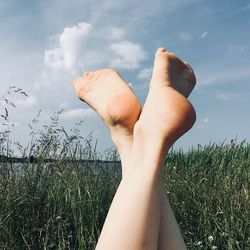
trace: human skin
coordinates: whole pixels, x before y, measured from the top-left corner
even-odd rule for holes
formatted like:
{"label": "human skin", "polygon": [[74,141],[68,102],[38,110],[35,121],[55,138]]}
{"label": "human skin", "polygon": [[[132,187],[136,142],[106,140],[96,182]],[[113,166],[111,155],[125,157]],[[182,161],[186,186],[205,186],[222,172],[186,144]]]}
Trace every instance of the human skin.
{"label": "human skin", "polygon": [[[169,203],[167,198],[163,191],[161,180],[161,171],[165,159],[165,155],[175,140],[191,128],[195,120],[195,113],[193,107],[184,96],[188,96],[195,84],[195,77],[190,67],[179,59],[173,54],[167,52],[163,49],[159,49],[156,54],[154,70],[146,103],[141,114],[141,109],[131,91],[120,84],[119,91],[115,87],[119,81],[110,70],[95,72],[85,75],[83,79],[77,79],[74,84],[78,97],[86,102],[96,110],[107,126],[121,156],[122,163],[123,177],[110,208],[101,234],[96,249],[185,249],[185,245],[180,233]],[[104,98],[97,103],[93,97],[97,91]],[[106,92],[103,82],[108,82],[112,91]],[[101,85],[97,88],[93,87],[92,92],[87,85],[93,86]],[[130,106],[124,106],[126,99]]]}

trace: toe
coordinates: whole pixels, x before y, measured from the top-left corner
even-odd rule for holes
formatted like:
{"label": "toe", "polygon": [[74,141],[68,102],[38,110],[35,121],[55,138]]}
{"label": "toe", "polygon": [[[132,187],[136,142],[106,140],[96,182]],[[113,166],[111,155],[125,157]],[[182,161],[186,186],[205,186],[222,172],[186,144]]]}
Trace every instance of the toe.
{"label": "toe", "polygon": [[168,55],[168,51],[164,48],[158,48],[155,54],[156,59],[158,57],[159,57]]}
{"label": "toe", "polygon": [[83,75],[83,77],[87,76],[90,72],[85,72]]}
{"label": "toe", "polygon": [[91,72],[85,72],[82,77],[84,79],[82,80],[88,81],[93,80],[91,79],[95,78],[98,74],[97,70],[96,72],[89,71]]}
{"label": "toe", "polygon": [[157,49],[156,54],[163,52],[166,52],[167,50],[165,48],[161,47]]}
{"label": "toe", "polygon": [[156,51],[155,56],[156,61],[157,59],[162,60],[162,59],[166,60],[171,59],[169,60],[174,59],[178,58],[175,53],[168,51],[167,50],[163,48],[160,48]]}
{"label": "toe", "polygon": [[79,84],[82,79],[82,77],[79,77],[75,78],[72,82],[73,86],[75,87]]}

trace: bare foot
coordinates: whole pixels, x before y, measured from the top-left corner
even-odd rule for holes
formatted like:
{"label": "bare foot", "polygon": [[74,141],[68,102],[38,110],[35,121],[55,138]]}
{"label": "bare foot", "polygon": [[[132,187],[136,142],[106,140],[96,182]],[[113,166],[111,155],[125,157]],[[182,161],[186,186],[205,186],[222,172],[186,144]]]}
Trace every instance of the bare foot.
{"label": "bare foot", "polygon": [[[85,73],[82,77],[79,77],[72,82],[77,96],[93,108],[98,114],[110,131],[113,140],[121,156],[121,158],[128,155],[131,148],[133,137],[133,132],[134,126],[140,115],[141,111],[141,106],[139,101],[129,86],[123,81],[118,72],[112,69],[104,69],[92,72]],[[127,159],[120,159],[125,161]]]}
{"label": "bare foot", "polygon": [[139,120],[136,125],[136,133],[143,133],[143,137],[147,137],[152,142],[151,145],[166,145],[171,146],[175,141],[192,127],[196,118],[195,111],[193,107],[186,97],[189,95],[195,85],[196,81],[194,73],[189,65],[178,58],[175,54],[167,52],[165,49],[160,48],[156,51],[153,74],[150,85],[149,93]]}
{"label": "bare foot", "polygon": [[196,78],[193,71],[191,67],[188,63],[181,60],[173,53],[167,51],[163,48],[159,48],[156,52],[155,56],[154,67],[153,73],[150,85],[152,87],[156,85],[161,86],[167,86],[171,87],[176,90],[184,96],[188,97],[194,87],[196,83]]}

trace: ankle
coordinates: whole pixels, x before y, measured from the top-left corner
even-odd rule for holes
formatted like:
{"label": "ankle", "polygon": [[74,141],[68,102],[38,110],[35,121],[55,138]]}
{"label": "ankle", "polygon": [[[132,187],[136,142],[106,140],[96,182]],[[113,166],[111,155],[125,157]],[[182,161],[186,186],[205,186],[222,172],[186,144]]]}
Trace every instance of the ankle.
{"label": "ankle", "polygon": [[134,144],[138,144],[137,148],[138,146],[142,150],[148,153],[155,152],[167,152],[172,145],[174,141],[174,140],[171,135],[167,133],[164,131],[165,126],[161,129],[154,127],[155,128],[150,127],[150,124],[148,124],[139,120],[136,124],[134,128],[134,133],[133,141],[134,139]]}
{"label": "ankle", "polygon": [[170,148],[172,144],[168,139],[162,136],[156,136],[156,134],[151,133],[143,126],[139,123],[137,123],[134,130],[134,136],[132,152],[133,158],[137,160],[136,161],[145,163],[147,165],[161,165],[161,163],[165,160],[165,156],[167,152]]}

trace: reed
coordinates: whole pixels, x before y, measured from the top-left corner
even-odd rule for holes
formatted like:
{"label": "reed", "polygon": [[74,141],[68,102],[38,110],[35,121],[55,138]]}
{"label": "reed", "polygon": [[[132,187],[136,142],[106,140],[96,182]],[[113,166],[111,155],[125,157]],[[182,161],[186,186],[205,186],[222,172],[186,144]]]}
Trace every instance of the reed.
{"label": "reed", "polygon": [[[121,178],[119,169],[117,169],[117,155],[116,151],[110,151],[101,156],[96,149],[96,142],[91,135],[87,138],[81,137],[79,128],[81,123],[75,124],[73,129],[67,131],[59,124],[60,111],[51,116],[51,123],[38,130],[36,125],[39,121],[39,112],[30,125],[30,141],[26,147],[11,141],[9,129],[0,133],[0,153],[6,157],[12,157],[15,151],[10,147],[15,146],[21,153],[23,161],[18,163],[10,162],[0,163],[0,249],[94,249],[111,202]],[[250,211],[249,196],[250,144],[243,142],[239,144],[234,139],[228,144],[211,144],[203,147],[199,146],[187,152],[180,151],[171,151],[166,158],[163,178],[165,190],[168,194],[187,245],[189,249],[250,249],[249,226]],[[99,162],[99,158],[109,160],[111,162]],[[7,111],[2,118],[8,122]]]}

